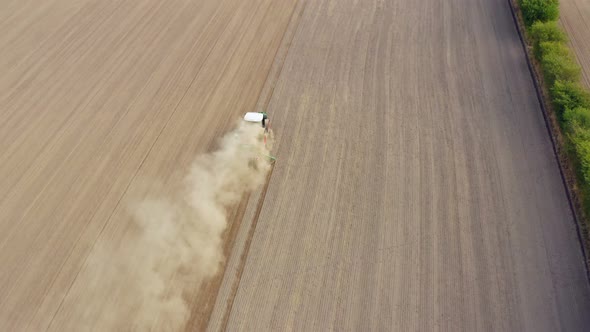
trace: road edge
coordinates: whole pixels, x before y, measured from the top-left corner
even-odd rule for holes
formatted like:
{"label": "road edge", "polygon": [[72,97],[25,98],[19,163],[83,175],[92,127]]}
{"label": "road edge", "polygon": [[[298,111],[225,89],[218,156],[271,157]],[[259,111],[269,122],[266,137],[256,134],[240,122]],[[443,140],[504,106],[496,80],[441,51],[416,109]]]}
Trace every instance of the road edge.
{"label": "road edge", "polygon": [[573,218],[582,255],[586,274],[587,281],[590,285],[590,276],[588,256],[587,254],[590,246],[590,240],[583,224],[584,216],[578,196],[573,188],[575,184],[575,177],[572,172],[569,160],[565,154],[560,131],[553,112],[547,111],[551,109],[550,102],[547,95],[543,91],[542,86],[542,80],[533,63],[532,56],[525,35],[524,25],[522,19],[519,15],[520,11],[515,2],[517,0],[507,0],[510,10],[525,57],[542,113],[545,125],[550,138],[554,156],[557,162],[560,175]]}

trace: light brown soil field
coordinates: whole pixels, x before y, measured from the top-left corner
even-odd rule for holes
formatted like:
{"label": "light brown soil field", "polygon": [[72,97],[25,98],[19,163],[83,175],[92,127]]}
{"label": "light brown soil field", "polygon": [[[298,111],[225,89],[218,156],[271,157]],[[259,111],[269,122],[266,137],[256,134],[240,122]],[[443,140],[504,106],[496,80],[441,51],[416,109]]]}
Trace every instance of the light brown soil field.
{"label": "light brown soil field", "polygon": [[567,32],[572,47],[582,68],[582,82],[590,89],[590,2],[583,0],[560,0],[560,21],[562,25]]}
{"label": "light brown soil field", "polygon": [[[463,331],[583,331],[590,327],[590,292],[575,227],[523,51],[506,0],[396,1],[308,1],[268,108],[277,133],[276,152],[278,156],[250,245],[242,273],[226,275],[213,313],[210,329],[261,331],[271,330],[318,331],[328,330]],[[239,258],[231,257],[228,269],[234,265],[240,270]]]}
{"label": "light brown soil field", "polygon": [[[294,8],[295,1],[252,0],[248,1],[87,1],[55,0],[51,1],[3,1],[0,7],[0,65],[3,73],[0,79],[0,270],[0,331],[34,331],[127,330],[133,326],[153,325],[158,330],[174,328],[164,313],[156,312],[144,322],[137,322],[125,307],[136,303],[125,295],[138,296],[129,290],[144,287],[141,283],[151,279],[129,273],[142,267],[143,247],[134,248],[132,239],[136,231],[128,210],[131,204],[148,193],[166,194],[168,187],[182,176],[197,154],[213,149],[217,139],[234,125],[234,119],[255,106]],[[184,276],[180,270],[164,287],[172,288],[183,283],[182,295],[194,300],[198,285],[194,276]],[[114,263],[128,263],[123,272]],[[114,325],[108,325],[122,315],[128,315]]]}
{"label": "light brown soil field", "polygon": [[[171,330],[202,330],[208,323],[210,330],[454,330],[575,331],[590,325],[590,292],[570,210],[506,0],[395,1],[214,0],[198,1],[0,0],[0,251],[0,331]],[[225,233],[221,248],[229,255],[226,273],[201,284],[190,259],[211,254],[206,250],[194,252],[188,228],[169,229],[166,201],[154,200],[143,216],[163,228],[146,228],[134,221],[136,203],[146,197],[173,197],[196,156],[215,149],[217,140],[234,127],[234,119],[247,111],[268,109],[277,136],[275,152],[279,157],[267,183],[227,212],[230,221],[237,219]]]}

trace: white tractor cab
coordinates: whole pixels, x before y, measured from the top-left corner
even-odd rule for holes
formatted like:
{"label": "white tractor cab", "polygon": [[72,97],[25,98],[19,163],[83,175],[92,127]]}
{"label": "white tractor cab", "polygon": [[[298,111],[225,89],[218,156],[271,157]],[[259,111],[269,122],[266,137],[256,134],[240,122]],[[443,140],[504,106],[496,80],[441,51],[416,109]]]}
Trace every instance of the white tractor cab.
{"label": "white tractor cab", "polygon": [[267,114],[263,112],[249,112],[245,114],[244,119],[245,121],[252,122],[260,122],[267,133],[268,131],[268,122],[269,122]]}

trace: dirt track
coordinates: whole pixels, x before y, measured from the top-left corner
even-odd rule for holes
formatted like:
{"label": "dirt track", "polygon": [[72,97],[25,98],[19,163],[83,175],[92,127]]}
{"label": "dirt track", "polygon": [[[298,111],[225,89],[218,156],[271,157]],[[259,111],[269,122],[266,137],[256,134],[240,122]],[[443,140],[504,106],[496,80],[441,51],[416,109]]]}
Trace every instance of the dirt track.
{"label": "dirt track", "polygon": [[[141,248],[128,248],[135,231],[127,207],[148,193],[168,194],[196,155],[214,149],[216,139],[231,129],[232,119],[247,111],[268,107],[277,136],[275,153],[279,158],[266,189],[258,192],[231,214],[245,218],[237,234],[227,273],[200,291],[211,295],[222,282],[210,323],[211,330],[226,327],[232,330],[367,330],[581,330],[590,324],[590,291],[566,198],[521,48],[505,0],[396,1],[285,1],[255,0],[122,2],[89,0],[3,1],[0,15],[0,258],[0,331],[81,330],[89,321],[96,330],[127,301],[126,291],[141,282],[124,274],[109,281],[102,268],[121,254],[132,270],[141,265]],[[189,328],[202,327],[202,297],[189,287],[183,295],[191,301]],[[190,283],[191,277],[177,273],[167,287]],[[151,322],[158,328],[171,327],[156,313]],[[130,320],[117,323],[123,330],[135,323]],[[117,248],[106,257],[100,248]]]}
{"label": "dirt track", "polygon": [[567,33],[578,60],[582,67],[582,82],[590,89],[590,2],[581,0],[560,0],[560,21]]}

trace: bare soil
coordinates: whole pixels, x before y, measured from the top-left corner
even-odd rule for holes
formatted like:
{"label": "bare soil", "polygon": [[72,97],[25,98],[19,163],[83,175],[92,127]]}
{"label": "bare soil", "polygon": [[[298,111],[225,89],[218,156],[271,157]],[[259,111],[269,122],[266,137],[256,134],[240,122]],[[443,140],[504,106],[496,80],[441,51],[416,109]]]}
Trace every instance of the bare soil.
{"label": "bare soil", "polygon": [[[317,0],[130,1],[66,0],[30,1],[0,0],[0,224],[0,331],[147,330],[282,330],[424,330],[575,331],[590,326],[590,291],[572,216],[532,82],[506,0],[395,1]],[[243,112],[266,109],[273,123],[277,159],[268,182],[258,190],[233,199],[219,247],[227,257],[216,275],[202,283],[181,264],[165,281],[156,283],[141,272],[147,249],[134,241],[141,233],[129,208],[147,196],[172,197],[197,157],[215,150]],[[164,308],[146,317],[134,291],[150,284]],[[172,250],[185,238],[183,233],[158,242],[164,257],[185,258],[202,252]],[[183,303],[169,294],[182,294]]]}
{"label": "bare soil", "polygon": [[[506,1],[351,1],[308,1],[267,111],[272,114],[277,134],[276,150],[279,160],[275,166],[235,297],[226,315],[216,315],[217,310],[228,310],[224,304],[214,308],[210,330],[395,330],[405,331],[460,330],[542,331],[583,330],[589,325],[590,291],[572,213],[517,32]],[[227,316],[227,323],[216,324],[218,318]]]}

